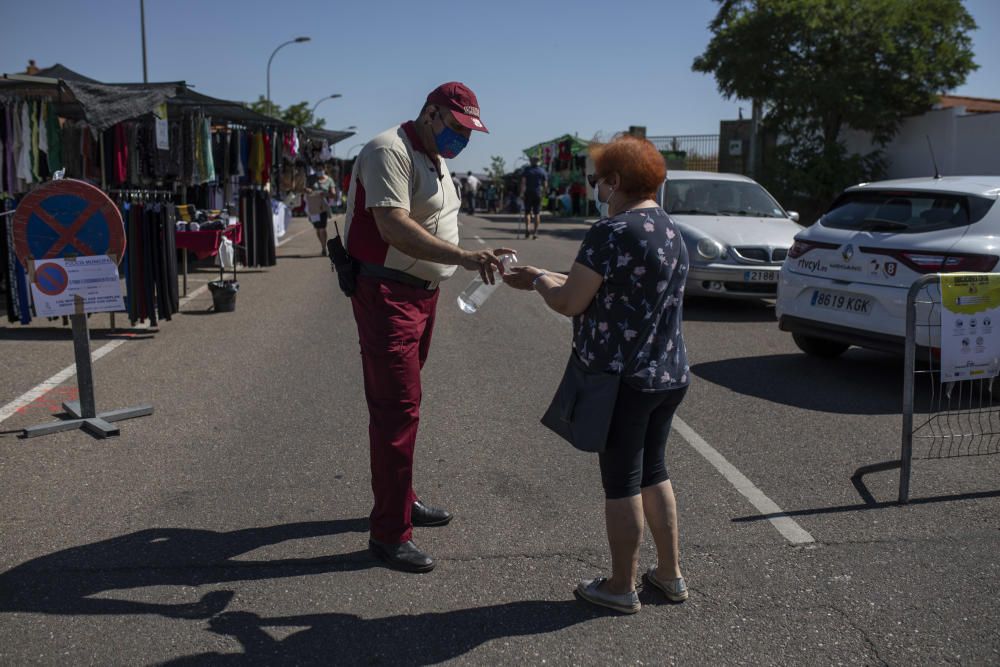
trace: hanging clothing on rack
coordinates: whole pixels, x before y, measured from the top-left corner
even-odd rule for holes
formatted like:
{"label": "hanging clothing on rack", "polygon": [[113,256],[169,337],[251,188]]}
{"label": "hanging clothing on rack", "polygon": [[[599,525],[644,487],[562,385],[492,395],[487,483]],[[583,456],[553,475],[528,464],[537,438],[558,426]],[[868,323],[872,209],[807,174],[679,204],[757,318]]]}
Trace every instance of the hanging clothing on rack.
{"label": "hanging clothing on rack", "polygon": [[158,325],[158,319],[170,320],[179,310],[179,297],[177,289],[176,232],[176,216],[173,204],[140,201],[126,203],[121,207],[126,226],[127,249],[122,265],[126,281],[126,304],[130,321],[134,324],[148,319],[153,327]]}
{"label": "hanging clothing on rack", "polygon": [[[17,153],[16,171],[17,177],[25,184],[30,184],[34,182],[31,157],[31,134],[30,103],[21,103],[19,112],[15,117],[15,149]],[[19,186],[16,191],[23,190]]]}
{"label": "hanging clothing on rack", "polygon": [[50,104],[47,116],[46,125],[47,147],[47,163],[49,170],[53,173],[64,168],[61,127],[59,121],[58,116]]}
{"label": "hanging clothing on rack", "polygon": [[201,118],[201,137],[203,162],[202,183],[214,182],[216,179],[216,175],[210,124],[210,119],[203,116]]}
{"label": "hanging clothing on rack", "polygon": [[249,188],[241,190],[239,207],[240,219],[243,224],[243,244],[240,248],[242,261],[247,266],[259,266],[266,267],[276,265],[276,246],[274,234],[274,218],[269,194],[261,190]]}

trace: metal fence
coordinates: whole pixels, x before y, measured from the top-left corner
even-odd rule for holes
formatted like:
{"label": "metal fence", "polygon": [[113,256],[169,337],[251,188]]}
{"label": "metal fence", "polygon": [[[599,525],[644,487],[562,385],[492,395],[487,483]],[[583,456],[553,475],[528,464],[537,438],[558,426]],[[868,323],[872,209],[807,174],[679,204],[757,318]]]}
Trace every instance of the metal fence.
{"label": "metal fence", "polygon": [[668,168],[717,172],[719,168],[719,134],[712,135],[693,135],[651,136],[646,138],[659,150],[664,153],[668,163]]}
{"label": "metal fence", "polygon": [[906,334],[901,455],[897,463],[900,468],[899,503],[908,502],[912,463],[913,459],[935,459],[1000,454],[1000,398],[994,392],[994,378],[942,382],[939,354],[941,335],[941,320],[940,275],[923,276],[910,287],[906,304]]}

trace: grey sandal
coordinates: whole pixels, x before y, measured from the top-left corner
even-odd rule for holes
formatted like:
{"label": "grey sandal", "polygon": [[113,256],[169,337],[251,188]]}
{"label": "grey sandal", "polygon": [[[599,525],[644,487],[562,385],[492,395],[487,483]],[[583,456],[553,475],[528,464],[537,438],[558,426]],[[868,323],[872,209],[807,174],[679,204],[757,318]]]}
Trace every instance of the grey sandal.
{"label": "grey sandal", "polygon": [[633,614],[641,610],[641,605],[637,594],[634,590],[622,595],[617,595],[600,589],[600,587],[607,579],[602,576],[595,579],[581,581],[575,592],[582,599],[593,604],[613,609],[622,613]]}
{"label": "grey sandal", "polygon": [[656,567],[650,567],[644,575],[645,580],[650,584],[661,591],[671,602],[682,602],[688,599],[689,595],[687,587],[683,577],[664,581],[656,577]]}

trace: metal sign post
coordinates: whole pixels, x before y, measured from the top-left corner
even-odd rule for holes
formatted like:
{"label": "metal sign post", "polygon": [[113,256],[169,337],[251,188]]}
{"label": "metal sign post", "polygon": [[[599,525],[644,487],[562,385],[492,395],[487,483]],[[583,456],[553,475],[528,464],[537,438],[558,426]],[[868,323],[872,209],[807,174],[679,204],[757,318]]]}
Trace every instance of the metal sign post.
{"label": "metal sign post", "polygon": [[[15,252],[28,271],[30,282],[40,290],[61,293],[67,290],[66,275],[59,269],[45,271],[36,276],[35,261],[106,255],[116,264],[120,262],[125,248],[124,226],[119,210],[102,191],[82,181],[57,180],[36,189],[21,202],[14,214],[13,229]],[[146,405],[98,413],[96,407],[86,303],[78,292],[73,292],[74,312],[70,313],[72,327],[77,380],[80,400],[62,403],[70,418],[25,428],[22,435],[28,438],[81,428],[96,437],[103,438],[121,434],[113,422],[152,414],[153,406]]]}

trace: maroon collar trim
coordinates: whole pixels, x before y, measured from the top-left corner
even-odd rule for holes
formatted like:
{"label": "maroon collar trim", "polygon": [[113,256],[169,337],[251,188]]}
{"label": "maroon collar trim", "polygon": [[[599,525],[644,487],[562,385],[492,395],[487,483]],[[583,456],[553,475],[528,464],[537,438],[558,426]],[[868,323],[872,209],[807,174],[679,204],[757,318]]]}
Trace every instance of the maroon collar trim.
{"label": "maroon collar trim", "polygon": [[425,154],[432,163],[439,178],[443,178],[443,174],[439,161],[441,157],[433,156],[423,148],[423,144],[416,130],[414,121],[408,121],[402,124],[402,128],[415,151]]}

